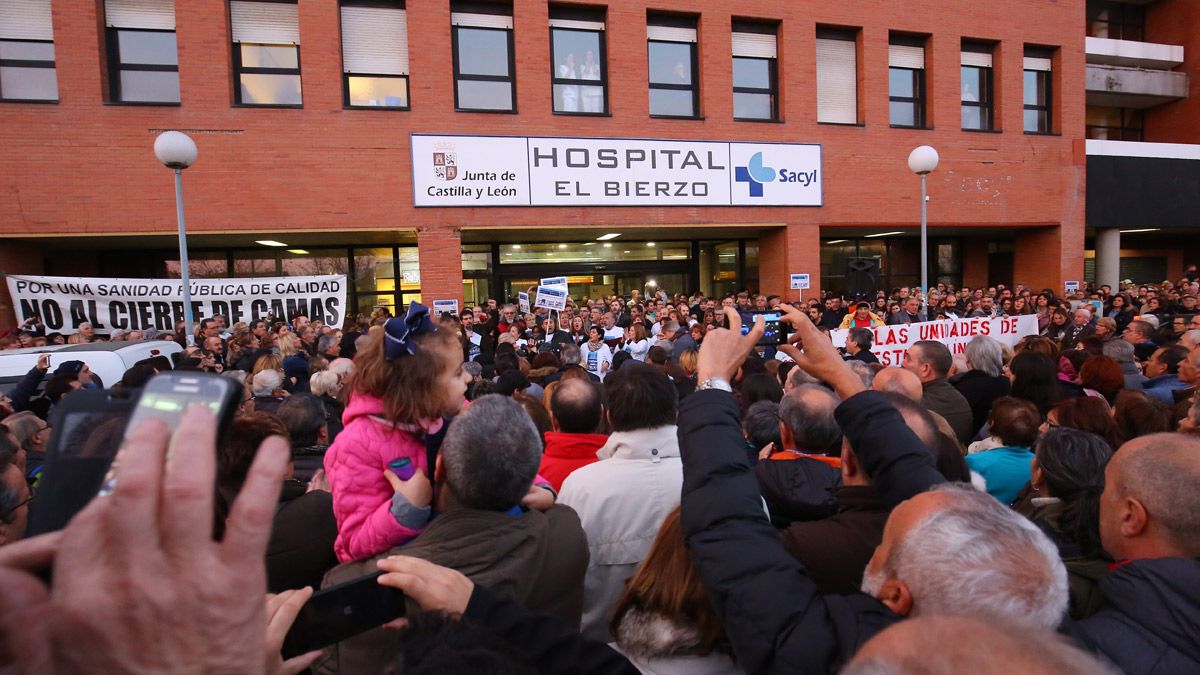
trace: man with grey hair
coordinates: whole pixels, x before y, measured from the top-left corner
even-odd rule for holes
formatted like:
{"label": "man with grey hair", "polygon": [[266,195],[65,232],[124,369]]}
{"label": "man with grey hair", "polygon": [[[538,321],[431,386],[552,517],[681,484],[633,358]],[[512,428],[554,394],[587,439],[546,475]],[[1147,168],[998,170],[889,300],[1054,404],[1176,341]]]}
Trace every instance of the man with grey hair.
{"label": "man with grey hair", "polygon": [[[557,504],[544,512],[520,507],[538,471],[542,444],[536,427],[520,404],[507,397],[489,394],[476,400],[450,424],[437,458],[434,474],[438,484],[436,507],[439,514],[415,540],[372,559],[341,564],[326,575],[323,588],[376,572],[378,560],[397,554],[424,559],[459,571],[475,582],[517,602],[535,612],[552,616],[578,627],[583,600],[583,581],[588,562],[588,542],[574,510]],[[348,673],[380,672],[393,662],[402,638],[397,632],[378,628],[335,645],[327,651],[328,661],[319,668]]]}
{"label": "man with grey hair", "polygon": [[[1200,345],[1200,329],[1191,329],[1182,334],[1178,341],[1178,345],[1186,349],[1190,352],[1196,350]],[[1200,314],[1193,316],[1193,323],[1200,319]]]}
{"label": "man with grey hair", "polygon": [[1004,362],[1003,350],[1000,342],[989,336],[977,335],[968,342],[965,350],[967,370],[950,378],[950,383],[968,402],[972,415],[972,429],[978,431],[986,423],[993,401],[1009,394],[1012,382],[1003,374]]}
{"label": "man with grey hair", "polygon": [[1069,631],[1087,647],[1101,653],[1127,673],[1200,673],[1200,542],[1200,443],[1200,438],[1191,435],[1159,433],[1140,437],[1125,443],[1107,464],[1099,511],[1099,533],[1104,550],[1121,564],[1098,585],[1108,604],[1108,608],[1071,626]]}
{"label": "man with grey hair", "polygon": [[555,382],[560,381],[564,372],[569,369],[574,368],[582,371],[594,382],[598,383],[601,381],[598,375],[586,370],[581,366],[582,358],[582,353],[578,345],[570,343],[563,344],[559,353],[560,364],[559,371],[546,378],[546,385]]}
{"label": "man with grey hair", "polygon": [[[1124,387],[1128,389],[1141,390],[1144,382],[1148,379],[1139,370],[1135,361],[1135,347],[1130,343],[1120,340],[1109,340],[1104,342],[1102,347],[1103,355],[1113,359],[1120,366],[1124,379]],[[1154,354],[1152,350],[1147,359]]]}
{"label": "man with grey hair", "polygon": [[786,527],[793,522],[822,519],[833,515],[838,507],[831,492],[841,484],[840,457],[842,443],[842,432],[833,414],[840,401],[829,389],[815,384],[805,384],[784,396],[778,408],[778,426],[781,443],[769,456],[754,467],[754,474],[757,479],[773,523],[778,528]]}
{"label": "man with grey hair", "polygon": [[341,356],[340,338],[336,332],[330,332],[320,337],[317,342],[317,353],[331,362]]}
{"label": "man with grey hair", "polygon": [[[951,612],[986,618],[997,616],[1042,629],[1055,627],[1067,608],[1067,573],[1052,542],[1038,529],[985,494],[950,488],[926,493],[927,488],[944,482],[930,452],[881,393],[868,391],[804,314],[792,307],[783,306],[805,351],[788,344],[779,347],[814,376],[831,385],[842,401],[834,416],[886,507],[894,507],[870,567],[879,595],[823,595],[801,566],[787,552],[757,503],[760,491],[742,452],[736,450],[745,443],[737,424],[737,399],[715,386],[706,386],[712,378],[729,378],[762,334],[761,325],[740,337],[740,322],[734,317],[729,330],[719,329],[707,333],[699,358],[700,390],[685,400],[679,413],[679,437],[684,459],[682,525],[690,552],[742,668],[748,672],[833,672],[868,639],[903,616]],[[947,584],[910,574],[911,562],[924,554],[958,560]],[[964,536],[920,551],[934,519]],[[1010,549],[999,555],[1016,565],[991,564],[993,558],[974,554],[976,545]],[[983,543],[977,529],[994,540]]]}
{"label": "man with grey hair", "polygon": [[1122,336],[1123,340],[1133,346],[1138,360],[1143,361],[1148,360],[1158,346],[1153,340],[1155,326],[1146,320],[1138,319],[1129,323]]}

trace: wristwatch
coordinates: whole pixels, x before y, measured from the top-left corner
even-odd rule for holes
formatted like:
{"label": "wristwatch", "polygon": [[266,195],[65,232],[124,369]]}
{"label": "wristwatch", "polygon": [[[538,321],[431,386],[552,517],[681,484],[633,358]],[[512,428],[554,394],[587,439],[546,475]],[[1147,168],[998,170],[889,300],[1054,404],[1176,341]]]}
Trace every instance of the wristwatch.
{"label": "wristwatch", "polygon": [[697,386],[697,391],[712,389],[721,390],[727,392],[732,393],[732,388],[729,382],[723,378],[713,377],[700,382]]}

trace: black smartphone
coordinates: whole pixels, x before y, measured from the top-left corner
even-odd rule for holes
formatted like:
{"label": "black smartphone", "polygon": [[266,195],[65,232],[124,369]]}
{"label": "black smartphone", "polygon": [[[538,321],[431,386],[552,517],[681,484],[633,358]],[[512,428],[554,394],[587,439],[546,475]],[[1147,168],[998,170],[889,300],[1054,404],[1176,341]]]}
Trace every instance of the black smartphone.
{"label": "black smartphone", "polygon": [[380,585],[377,580],[384,572],[379,571],[316,592],[301,609],[286,637],[282,649],[283,658],[287,659],[331,645],[382,625],[405,615],[405,596],[401,590]]}
{"label": "black smartphone", "polygon": [[151,378],[142,389],[79,390],[66,396],[53,408],[50,420],[52,430],[37,499],[33,502],[29,529],[30,536],[60,530],[99,492],[115,456],[126,434],[143,420],[154,417],[165,420],[172,429],[176,428],[188,404],[199,403],[209,406],[217,416],[219,434],[227,427],[241,399],[241,386],[231,379],[212,374],[192,372],[163,372]]}
{"label": "black smartphone", "polygon": [[764,315],[764,334],[756,344],[761,346],[768,345],[778,345],[786,342],[788,333],[787,328],[788,324],[782,320],[783,316],[782,312],[778,310],[760,310],[762,311],[739,312],[742,324],[741,333],[746,336],[752,328],[758,315]]}
{"label": "black smartphone", "polygon": [[97,494],[123,438],[128,421],[140,393],[138,389],[85,390],[68,394],[53,408],[49,420],[51,432],[38,489],[37,499],[31,503],[28,537],[60,530]]}

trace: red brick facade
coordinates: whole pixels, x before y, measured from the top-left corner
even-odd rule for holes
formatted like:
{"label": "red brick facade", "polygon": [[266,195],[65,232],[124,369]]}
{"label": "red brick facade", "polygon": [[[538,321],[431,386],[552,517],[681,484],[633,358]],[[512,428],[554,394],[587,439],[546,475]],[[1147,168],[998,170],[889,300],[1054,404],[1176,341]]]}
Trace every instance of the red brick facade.
{"label": "red brick facade", "polygon": [[[31,271],[30,258],[90,255],[51,235],[171,234],[176,226],[170,173],[154,159],[151,146],[159,129],[191,130],[200,158],[184,177],[191,234],[337,232],[355,244],[355,231],[417,231],[424,293],[431,297],[460,297],[459,231],[474,228],[623,228],[677,226],[685,239],[688,226],[753,224],[759,229],[763,291],[784,292],[789,271],[809,271],[818,292],[820,227],[857,227],[864,232],[919,223],[919,182],[904,163],[910,148],[926,143],[939,149],[942,163],[929,180],[931,228],[952,228],[972,246],[971,228],[1017,229],[1016,283],[1054,287],[1082,276],[1084,225],[1084,53],[1084,0],[1022,0],[964,5],[958,0],[913,0],[883,5],[872,0],[769,2],[758,0],[692,2],[612,0],[606,4],[610,117],[575,117],[552,114],[547,3],[515,1],[517,114],[455,113],[448,1],[408,2],[411,111],[343,109],[338,3],[333,0],[299,0],[304,109],[234,108],[227,7],[225,0],[191,0],[175,3],[182,101],[178,107],[105,104],[101,0],[53,1],[60,104],[0,104],[0,272]],[[605,136],[820,143],[823,147],[824,207],[413,208],[409,139],[411,133]],[[652,119],[647,115],[646,14],[647,10],[699,13],[701,120]],[[731,21],[734,17],[779,20],[780,124],[732,121]],[[860,27],[860,126],[816,123],[815,29],[819,25]],[[928,34],[929,130],[893,129],[888,124],[888,31]],[[996,40],[997,133],[964,132],[959,128],[961,39]],[[1022,61],[1025,44],[1055,46],[1054,135],[1022,134]],[[16,248],[11,237],[32,238],[28,247]],[[0,307],[0,324],[12,317]]]}

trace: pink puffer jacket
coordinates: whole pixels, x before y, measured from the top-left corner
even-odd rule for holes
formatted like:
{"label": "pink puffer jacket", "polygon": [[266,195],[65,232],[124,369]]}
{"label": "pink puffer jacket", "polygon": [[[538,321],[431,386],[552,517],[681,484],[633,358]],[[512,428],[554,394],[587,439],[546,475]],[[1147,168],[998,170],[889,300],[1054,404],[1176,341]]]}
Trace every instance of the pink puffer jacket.
{"label": "pink puffer jacket", "polygon": [[334,511],[339,531],[333,547],[340,562],[365,559],[387,551],[416,537],[420,531],[401,526],[389,511],[394,491],[382,473],[391,461],[404,457],[410,458],[415,466],[430,474],[423,434],[438,432],[443,424],[441,419],[425,421],[418,425],[393,425],[383,418],[383,401],[377,398],[356,393],[351,397],[343,415],[344,428],[324,456],[324,467],[332,489]]}

